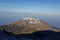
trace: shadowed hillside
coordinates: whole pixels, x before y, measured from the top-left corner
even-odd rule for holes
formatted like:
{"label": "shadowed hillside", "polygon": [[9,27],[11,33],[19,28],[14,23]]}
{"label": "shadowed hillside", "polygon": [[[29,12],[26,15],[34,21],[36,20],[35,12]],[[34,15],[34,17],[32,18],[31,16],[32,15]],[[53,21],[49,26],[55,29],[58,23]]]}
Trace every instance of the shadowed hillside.
{"label": "shadowed hillside", "polygon": [[15,34],[8,32],[5,30],[1,31],[0,29],[0,40],[60,40],[60,32],[56,32],[48,30],[44,31],[40,31],[32,33],[33,34]]}

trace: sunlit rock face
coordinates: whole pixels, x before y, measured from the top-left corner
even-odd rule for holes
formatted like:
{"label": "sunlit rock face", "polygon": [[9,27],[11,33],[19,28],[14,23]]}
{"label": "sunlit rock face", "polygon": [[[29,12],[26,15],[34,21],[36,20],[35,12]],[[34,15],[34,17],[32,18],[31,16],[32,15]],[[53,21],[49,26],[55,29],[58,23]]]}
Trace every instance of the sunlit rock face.
{"label": "sunlit rock face", "polygon": [[5,29],[6,31],[11,32],[15,34],[27,34],[28,32],[28,34],[39,31],[46,30],[50,30],[58,32],[58,29],[56,29],[52,26],[48,24],[42,20],[38,18],[32,17],[26,17],[22,18],[22,19],[18,21],[13,23],[14,24],[4,25],[3,24],[3,28],[1,25],[0,29],[2,30]]}
{"label": "sunlit rock face", "polygon": [[27,23],[32,24],[39,24],[40,22],[39,18],[27,17],[22,19],[27,21]]}

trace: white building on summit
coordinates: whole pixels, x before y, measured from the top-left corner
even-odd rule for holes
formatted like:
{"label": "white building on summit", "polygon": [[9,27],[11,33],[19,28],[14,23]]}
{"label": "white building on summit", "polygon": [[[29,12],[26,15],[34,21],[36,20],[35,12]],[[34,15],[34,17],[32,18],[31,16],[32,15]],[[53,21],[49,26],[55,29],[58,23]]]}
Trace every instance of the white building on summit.
{"label": "white building on summit", "polygon": [[40,23],[40,22],[39,18],[27,17],[22,19],[25,20],[30,24],[36,24]]}

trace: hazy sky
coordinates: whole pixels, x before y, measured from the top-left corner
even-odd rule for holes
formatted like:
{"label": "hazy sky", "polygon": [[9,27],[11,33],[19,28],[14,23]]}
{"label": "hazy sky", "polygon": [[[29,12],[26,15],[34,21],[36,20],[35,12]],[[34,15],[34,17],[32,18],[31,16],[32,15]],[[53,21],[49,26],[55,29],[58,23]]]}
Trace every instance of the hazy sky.
{"label": "hazy sky", "polygon": [[[22,13],[30,13],[34,14],[34,13],[38,14],[49,15],[60,15],[60,0],[0,0],[0,15],[4,14],[2,13],[7,14],[5,12],[11,13],[9,12],[16,14],[19,13],[19,14]],[[14,13],[14,12],[15,12],[16,13]]]}

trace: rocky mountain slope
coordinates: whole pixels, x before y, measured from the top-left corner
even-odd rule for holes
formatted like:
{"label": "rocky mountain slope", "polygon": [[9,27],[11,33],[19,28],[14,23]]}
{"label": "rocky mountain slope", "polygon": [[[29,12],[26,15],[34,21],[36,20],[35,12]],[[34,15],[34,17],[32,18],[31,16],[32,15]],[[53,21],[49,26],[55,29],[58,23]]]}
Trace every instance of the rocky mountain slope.
{"label": "rocky mountain slope", "polygon": [[57,32],[59,31],[59,30],[53,27],[42,20],[38,18],[28,17],[24,18],[23,17],[20,21],[13,23],[12,23],[8,25],[4,25],[0,26],[0,29],[3,30],[4,29],[9,32],[17,34],[24,34],[31,33],[39,31],[50,30]]}

